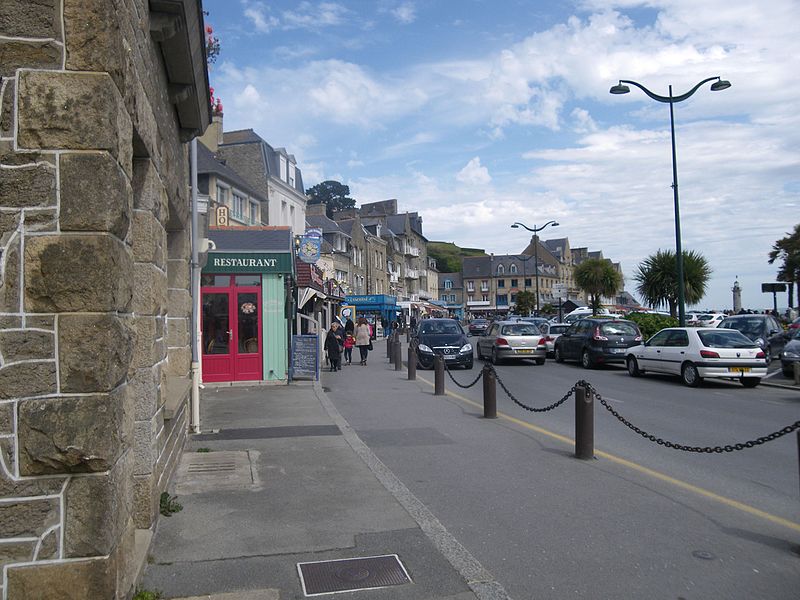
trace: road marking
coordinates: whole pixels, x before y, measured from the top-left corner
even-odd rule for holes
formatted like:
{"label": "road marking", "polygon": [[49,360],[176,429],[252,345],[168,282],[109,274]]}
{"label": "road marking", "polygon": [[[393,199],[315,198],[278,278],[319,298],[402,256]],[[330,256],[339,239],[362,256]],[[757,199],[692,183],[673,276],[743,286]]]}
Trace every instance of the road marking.
{"label": "road marking", "polygon": [[778,374],[782,374],[782,371],[779,369],[767,374],[763,379],[767,379],[775,376]]}
{"label": "road marking", "polygon": [[[772,514],[749,505],[723,496],[631,461],[606,452],[595,449],[595,455],[620,465],[639,472],[674,486],[707,498],[727,506],[782,526],[800,533],[800,524]],[[574,438],[568,437],[497,411],[497,416],[524,428],[532,430],[551,438],[573,446],[575,442]],[[484,405],[445,389],[446,394],[470,405],[482,410]],[[434,388],[434,383],[418,375],[418,379]]]}

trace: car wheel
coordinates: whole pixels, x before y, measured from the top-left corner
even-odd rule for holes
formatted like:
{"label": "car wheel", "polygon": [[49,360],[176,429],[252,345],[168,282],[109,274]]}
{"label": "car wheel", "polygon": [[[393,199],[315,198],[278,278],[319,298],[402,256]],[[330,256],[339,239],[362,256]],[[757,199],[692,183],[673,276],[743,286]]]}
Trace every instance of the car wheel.
{"label": "car wheel", "polygon": [[636,358],[632,356],[629,356],[626,361],[627,365],[627,369],[630,376],[635,377],[640,376],[642,372],[640,370]]}
{"label": "car wheel", "polygon": [[767,346],[765,350],[765,358],[766,364],[768,367],[772,359],[771,351],[771,347]]}
{"label": "car wheel", "polygon": [[698,387],[702,381],[698,371],[695,365],[691,363],[687,363],[683,365],[681,372],[682,379],[685,384],[690,387]]}
{"label": "car wheel", "polygon": [[500,364],[500,360],[498,356],[497,355],[496,348],[492,348],[490,359],[491,364],[495,365],[499,365]]}
{"label": "car wheel", "polygon": [[473,361],[469,361],[465,366],[466,371],[467,370],[471,370],[473,369],[474,365]]}
{"label": "car wheel", "polygon": [[558,363],[563,363],[564,359],[560,348],[556,347],[554,350],[554,360]]}
{"label": "car wheel", "polygon": [[760,378],[742,378],[741,383],[744,387],[749,388],[754,388],[760,384]]}
{"label": "car wheel", "polygon": [[538,365],[540,366],[545,364],[545,358],[537,358],[535,361],[536,365]]}
{"label": "car wheel", "polygon": [[594,367],[594,363],[589,353],[588,349],[584,349],[581,356],[581,365],[586,369],[590,369]]}

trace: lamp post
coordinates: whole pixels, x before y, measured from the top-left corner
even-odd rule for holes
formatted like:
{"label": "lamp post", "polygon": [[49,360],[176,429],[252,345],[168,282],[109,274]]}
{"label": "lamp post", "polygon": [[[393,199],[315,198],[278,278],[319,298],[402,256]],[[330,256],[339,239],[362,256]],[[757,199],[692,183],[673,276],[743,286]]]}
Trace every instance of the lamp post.
{"label": "lamp post", "polygon": [[669,85],[669,96],[662,96],[654,93],[638,82],[627,80],[619,80],[618,84],[610,88],[610,93],[616,95],[630,93],[630,88],[626,84],[631,84],[641,89],[649,97],[659,102],[670,104],[670,118],[672,157],[674,209],[678,287],[679,324],[684,327],[686,323],[685,314],[685,286],[683,268],[683,258],[681,241],[679,203],[674,118],[674,112],[673,105],[689,98],[704,84],[711,81],[716,81],[710,87],[711,91],[720,91],[728,88],[732,85],[718,76],[704,79],[695,85],[692,89],[685,93],[677,96],[673,96],[672,85]]}
{"label": "lamp post", "polygon": [[527,263],[532,257],[528,255],[520,255],[516,257],[519,261],[523,262],[523,291],[526,291],[526,279],[527,273],[526,269]]}
{"label": "lamp post", "polygon": [[519,222],[512,223],[511,228],[516,228],[521,227],[533,233],[534,233],[534,258],[535,280],[536,306],[536,316],[539,316],[539,287],[538,264],[538,239],[536,234],[549,226],[558,226],[560,223],[550,220],[542,226],[537,228],[535,225],[531,228]]}

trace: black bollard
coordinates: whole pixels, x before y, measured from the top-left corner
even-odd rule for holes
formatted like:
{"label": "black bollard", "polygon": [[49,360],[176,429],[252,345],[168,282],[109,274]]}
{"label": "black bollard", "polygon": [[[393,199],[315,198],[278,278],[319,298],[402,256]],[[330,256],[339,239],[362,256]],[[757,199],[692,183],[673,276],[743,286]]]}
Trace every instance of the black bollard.
{"label": "black bollard", "polygon": [[408,348],[407,365],[408,363],[408,380],[416,380],[416,375],[417,359],[415,350],[410,345]]}
{"label": "black bollard", "polygon": [[387,358],[391,361],[391,337],[387,335],[386,342],[386,347],[387,345],[386,354]]}
{"label": "black bollard", "polygon": [[799,472],[800,470],[800,429],[798,429],[796,433],[797,440],[798,456],[798,460]]}
{"label": "black bollard", "polygon": [[488,364],[483,366],[483,392],[484,414],[484,418],[497,418],[496,405],[496,379],[494,370]]}
{"label": "black bollard", "polygon": [[402,356],[401,343],[398,337],[394,343],[393,348],[395,371],[402,371]]}
{"label": "black bollard", "polygon": [[434,359],[435,390],[433,395],[444,395],[445,391],[445,383],[444,379],[445,375],[444,371],[445,365],[443,356],[439,354],[435,354]]}
{"label": "black bollard", "polygon": [[594,458],[593,447],[594,428],[593,409],[593,395],[584,385],[578,385],[575,390],[575,454],[576,458],[587,460]]}

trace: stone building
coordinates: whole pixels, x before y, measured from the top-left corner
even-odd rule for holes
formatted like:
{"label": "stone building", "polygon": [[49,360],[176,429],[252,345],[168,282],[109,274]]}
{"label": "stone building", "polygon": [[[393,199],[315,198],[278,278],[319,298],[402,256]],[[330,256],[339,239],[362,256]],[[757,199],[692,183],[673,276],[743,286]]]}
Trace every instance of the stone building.
{"label": "stone building", "polygon": [[187,142],[208,127],[210,113],[200,0],[1,0],[0,5],[0,345],[0,561],[4,569],[2,599],[125,599],[132,589],[158,512],[158,501],[185,440],[189,366],[189,202]]}

